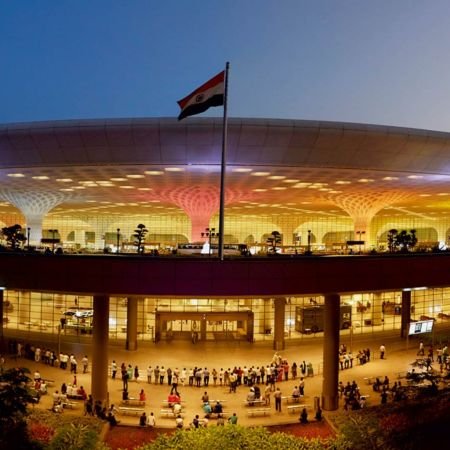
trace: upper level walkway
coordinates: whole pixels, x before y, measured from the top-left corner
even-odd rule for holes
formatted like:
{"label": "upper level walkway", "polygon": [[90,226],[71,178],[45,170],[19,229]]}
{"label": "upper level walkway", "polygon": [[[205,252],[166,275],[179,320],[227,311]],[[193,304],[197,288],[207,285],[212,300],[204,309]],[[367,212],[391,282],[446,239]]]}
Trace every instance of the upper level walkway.
{"label": "upper level walkway", "polygon": [[3,252],[0,256],[0,286],[7,289],[40,291],[95,295],[141,296],[228,297],[266,297],[398,290],[422,287],[444,287],[450,285],[450,253],[422,253],[340,256],[331,257],[321,256],[301,256],[262,258],[231,258],[220,261],[214,258],[166,258],[129,255],[55,255]]}

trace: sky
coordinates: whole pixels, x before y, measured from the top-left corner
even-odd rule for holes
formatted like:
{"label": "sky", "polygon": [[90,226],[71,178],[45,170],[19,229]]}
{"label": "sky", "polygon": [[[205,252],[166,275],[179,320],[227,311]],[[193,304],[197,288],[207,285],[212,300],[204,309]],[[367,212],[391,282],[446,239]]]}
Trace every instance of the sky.
{"label": "sky", "polygon": [[[443,0],[229,0],[0,0],[0,123],[69,119],[158,117],[176,117],[179,112],[178,101],[224,68],[226,61],[230,62],[228,117],[296,119],[366,123],[450,131],[450,1]],[[204,116],[221,116],[222,108],[207,110]]]}

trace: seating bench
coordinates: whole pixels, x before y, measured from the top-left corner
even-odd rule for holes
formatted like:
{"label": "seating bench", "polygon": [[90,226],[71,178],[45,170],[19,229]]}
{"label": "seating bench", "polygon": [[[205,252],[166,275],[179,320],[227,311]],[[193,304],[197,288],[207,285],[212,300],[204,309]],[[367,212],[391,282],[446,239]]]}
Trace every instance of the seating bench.
{"label": "seating bench", "polygon": [[286,404],[293,403],[299,403],[303,396],[296,397],[290,396],[283,396],[281,399],[286,401]]}
{"label": "seating bench", "polygon": [[72,399],[81,400],[83,399],[83,396],[79,394],[66,394],[68,399]]}
{"label": "seating bench", "polygon": [[271,409],[269,408],[260,408],[256,409],[251,409],[247,411],[249,417],[254,416],[258,416],[262,415],[263,416],[270,415],[271,411]]}
{"label": "seating bench", "polygon": [[244,402],[244,406],[250,406],[261,405],[265,405],[265,400],[261,399],[255,399],[255,400],[250,402],[246,400]]}
{"label": "seating bench", "polygon": [[181,415],[181,417],[185,417],[183,413],[174,413],[174,411],[170,409],[161,409],[160,411],[160,415],[161,417],[170,418],[175,418],[179,415]]}
{"label": "seating bench", "polygon": [[142,414],[144,411],[144,409],[140,408],[126,407],[120,406],[117,408],[119,413],[125,415],[142,415]]}
{"label": "seating bench", "polygon": [[79,403],[75,402],[67,401],[62,403],[63,408],[72,409],[74,409],[78,407]]}
{"label": "seating bench", "polygon": [[[209,415],[211,419],[216,419],[219,413],[213,412],[212,411]],[[229,412],[224,410],[220,413],[224,418],[229,416]]]}
{"label": "seating bench", "polygon": [[162,406],[165,407],[170,407],[170,405],[173,405],[177,403],[183,406],[187,403],[185,401],[175,402],[170,402],[167,400],[163,400],[162,402]]}
{"label": "seating bench", "polygon": [[304,404],[294,404],[296,405],[291,405],[287,406],[288,413],[293,413],[297,412],[302,409],[308,407]]}
{"label": "seating bench", "polygon": [[145,406],[146,401],[142,401],[138,399],[133,399],[129,398],[131,399],[123,400],[121,401],[121,405],[126,406]]}

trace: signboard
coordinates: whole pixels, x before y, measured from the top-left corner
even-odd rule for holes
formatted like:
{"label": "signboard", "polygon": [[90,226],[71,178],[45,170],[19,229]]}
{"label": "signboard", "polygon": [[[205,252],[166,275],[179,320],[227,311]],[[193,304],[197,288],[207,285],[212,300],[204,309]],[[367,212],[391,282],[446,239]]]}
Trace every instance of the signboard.
{"label": "signboard", "polygon": [[423,321],[411,322],[409,325],[409,335],[413,335],[431,332],[433,328],[433,326],[434,320],[427,320]]}

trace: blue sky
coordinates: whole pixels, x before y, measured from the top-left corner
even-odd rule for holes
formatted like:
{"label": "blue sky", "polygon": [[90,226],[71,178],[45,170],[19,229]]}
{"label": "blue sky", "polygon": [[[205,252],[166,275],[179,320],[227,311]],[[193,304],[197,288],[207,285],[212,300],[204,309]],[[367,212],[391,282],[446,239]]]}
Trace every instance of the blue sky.
{"label": "blue sky", "polygon": [[[326,120],[383,124],[450,131],[450,2],[442,0],[423,1],[415,0],[167,0],[86,0],[0,0],[0,123],[62,119],[136,117],[176,117],[179,111],[176,102],[222,69],[227,61],[231,63],[230,82],[229,116]],[[221,115],[221,107],[208,110],[204,115]]]}

